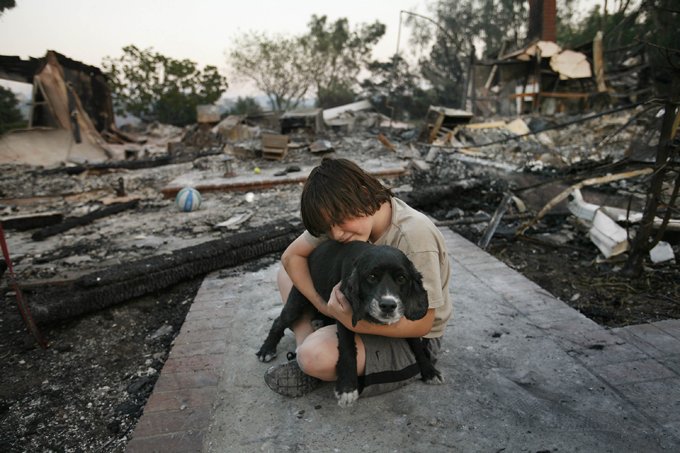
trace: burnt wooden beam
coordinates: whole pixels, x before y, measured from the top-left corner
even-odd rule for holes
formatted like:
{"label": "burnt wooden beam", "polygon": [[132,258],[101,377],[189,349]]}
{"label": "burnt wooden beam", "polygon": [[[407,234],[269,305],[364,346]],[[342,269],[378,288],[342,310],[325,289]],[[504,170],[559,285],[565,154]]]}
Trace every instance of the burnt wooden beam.
{"label": "burnt wooden beam", "polygon": [[0,219],[0,221],[5,229],[10,230],[23,231],[31,229],[46,227],[60,223],[63,219],[63,214],[52,212],[50,213],[46,213],[22,216],[9,217]]}
{"label": "burnt wooden beam", "polygon": [[32,235],[32,239],[36,241],[40,241],[52,236],[69,230],[76,227],[86,225],[98,219],[112,215],[136,207],[140,200],[134,200],[127,202],[114,204],[97,210],[83,216],[66,218],[62,223],[47,227],[37,231]]}
{"label": "burnt wooden beam", "polygon": [[213,271],[237,265],[273,253],[282,252],[302,231],[301,225],[284,221],[270,224],[253,231],[236,234],[228,238],[209,241],[198,245],[174,251],[170,254],[165,254],[115,266],[80,277],[68,285],[57,288],[46,288],[29,296],[29,303],[34,318],[38,324],[47,324],[69,319],[93,312],[160,290],[170,287],[180,282],[201,276]]}
{"label": "burnt wooden beam", "polygon": [[482,181],[474,178],[457,181],[445,185],[441,184],[417,188],[408,193],[399,195],[406,203],[415,208],[420,208],[439,203],[442,199],[450,199],[466,191],[482,185]]}

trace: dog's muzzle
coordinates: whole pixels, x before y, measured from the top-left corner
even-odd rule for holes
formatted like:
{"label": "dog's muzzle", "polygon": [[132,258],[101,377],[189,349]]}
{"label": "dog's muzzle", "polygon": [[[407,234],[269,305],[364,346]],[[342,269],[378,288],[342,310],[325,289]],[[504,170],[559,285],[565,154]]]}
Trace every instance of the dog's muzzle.
{"label": "dog's muzzle", "polygon": [[401,300],[399,297],[392,294],[385,294],[377,298],[372,299],[370,304],[369,313],[373,318],[382,323],[387,324],[391,324],[397,322],[403,315],[403,305]]}

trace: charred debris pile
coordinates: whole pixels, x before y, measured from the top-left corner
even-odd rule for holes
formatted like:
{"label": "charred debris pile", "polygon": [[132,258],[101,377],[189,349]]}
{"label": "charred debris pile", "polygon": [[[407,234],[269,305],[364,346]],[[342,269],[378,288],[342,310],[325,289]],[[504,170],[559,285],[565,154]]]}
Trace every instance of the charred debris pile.
{"label": "charred debris pile", "polygon": [[[93,311],[223,267],[282,250],[302,227],[296,221],[296,198],[305,170],[327,154],[355,159],[371,170],[391,165],[394,171],[381,174],[401,198],[432,215],[440,225],[462,229],[483,248],[495,237],[528,237],[559,248],[573,239],[574,231],[588,238],[603,260],[619,260],[628,252],[644,213],[659,140],[657,111],[642,107],[560,118],[533,116],[475,121],[471,114],[433,106],[434,122],[428,117],[420,127],[389,128],[388,120],[373,112],[353,113],[351,123],[318,130],[311,114],[285,134],[259,119],[230,117],[215,124],[200,123],[181,132],[156,124],[138,137],[153,136],[161,128],[171,130],[165,151],[150,152],[141,142],[126,145],[122,159],[92,164],[64,164],[48,168],[6,164],[3,172],[2,217],[19,282],[39,323],[47,323]],[[662,197],[670,203],[660,207],[651,227],[660,240],[645,259],[654,263],[674,260],[677,252],[677,190],[672,181],[662,181]],[[172,181],[189,174],[203,195],[205,206],[194,212],[178,212],[173,203]],[[263,203],[248,203],[248,198],[259,198]],[[555,227],[557,218],[569,228]],[[289,209],[280,209],[284,196]],[[241,209],[232,209],[236,199]],[[266,192],[274,192],[267,203]]]}
{"label": "charred debris pile", "polygon": [[[37,323],[46,324],[93,311],[244,261],[281,251],[302,228],[297,219],[300,184],[321,158],[328,155],[353,159],[393,188],[396,194],[434,217],[439,225],[460,229],[484,249],[495,238],[539,241],[547,247],[563,248],[577,237],[586,240],[601,260],[618,262],[625,271],[638,272],[647,264],[674,263],[679,247],[677,107],[627,101],[619,106],[594,109],[580,102],[562,108],[551,98],[549,113],[523,104],[533,98],[521,95],[522,103],[512,115],[484,111],[476,99],[470,111],[434,105],[418,123],[399,123],[376,111],[367,100],[330,109],[306,109],[222,118],[212,107],[198,109],[197,123],[184,129],[158,124],[122,129],[107,121],[87,121],[87,109],[81,108],[78,124],[48,115],[49,111],[36,112],[35,117],[74,139],[61,142],[43,137],[52,129],[35,128],[5,135],[0,144],[0,217],[13,266],[12,286],[2,281],[0,288],[8,299],[22,293]],[[181,213],[173,203],[176,192],[187,185],[198,189],[204,199],[199,209]],[[57,54],[48,54],[44,64],[65,65],[75,71],[83,68]],[[50,83],[57,87],[65,81],[43,79],[40,94],[51,99]],[[59,106],[82,105],[76,89]],[[110,105],[106,95],[101,105]],[[7,274],[8,262],[0,270]]]}

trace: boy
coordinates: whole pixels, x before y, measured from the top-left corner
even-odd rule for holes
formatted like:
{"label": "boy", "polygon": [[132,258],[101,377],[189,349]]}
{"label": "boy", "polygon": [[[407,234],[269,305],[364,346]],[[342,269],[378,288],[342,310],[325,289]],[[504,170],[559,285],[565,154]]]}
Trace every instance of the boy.
{"label": "boy", "polygon": [[[322,313],[338,321],[356,333],[357,359],[360,393],[365,396],[381,393],[403,386],[419,373],[413,355],[404,337],[424,337],[433,362],[437,360],[445,327],[452,310],[448,289],[450,273],[446,247],[441,233],[429,219],[397,198],[375,178],[349,160],[325,158],[311,173],[304,186],[301,198],[301,216],[306,229],[282,254],[282,268],[276,277],[284,304],[293,285]],[[327,304],[313,287],[306,258],[322,241],[328,239],[344,242],[359,240],[399,248],[410,258],[423,277],[423,284],[428,294],[429,308],[425,317],[414,322],[405,318],[391,325],[377,325],[362,320],[352,327],[350,307],[336,285]],[[272,390],[285,396],[298,397],[316,388],[321,381],[335,381],[338,355],[337,327],[333,325],[314,330],[310,316],[297,321],[292,329],[297,343],[296,358],[284,364],[271,367],[265,374],[265,381]]]}

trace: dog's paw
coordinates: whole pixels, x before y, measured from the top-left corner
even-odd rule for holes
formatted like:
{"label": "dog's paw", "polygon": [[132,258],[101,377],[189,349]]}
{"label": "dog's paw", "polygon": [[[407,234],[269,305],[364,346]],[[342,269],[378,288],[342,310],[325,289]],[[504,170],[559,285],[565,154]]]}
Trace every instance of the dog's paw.
{"label": "dog's paw", "polygon": [[358,389],[350,392],[340,392],[342,393],[335,392],[336,397],[338,400],[338,405],[341,407],[348,407],[352,405],[359,398],[359,394]]}
{"label": "dog's paw", "polygon": [[443,375],[438,370],[434,370],[434,374],[432,376],[424,377],[423,378],[424,383],[430,385],[440,385],[445,383],[445,379]]}
{"label": "dog's paw", "polygon": [[277,352],[259,350],[256,354],[257,358],[258,357],[259,361],[266,363],[271,361],[277,356]]}

